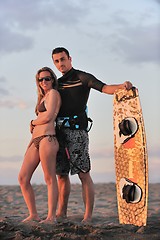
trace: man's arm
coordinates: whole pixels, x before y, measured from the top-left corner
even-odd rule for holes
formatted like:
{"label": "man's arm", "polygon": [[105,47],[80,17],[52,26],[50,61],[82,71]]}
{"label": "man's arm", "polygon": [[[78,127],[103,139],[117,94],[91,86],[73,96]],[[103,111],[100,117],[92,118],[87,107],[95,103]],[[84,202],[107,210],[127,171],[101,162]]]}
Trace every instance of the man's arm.
{"label": "man's arm", "polygon": [[124,82],[123,84],[111,85],[104,85],[102,89],[102,92],[108,94],[114,94],[115,90],[120,89],[124,89],[128,90],[132,88],[132,83],[128,81]]}

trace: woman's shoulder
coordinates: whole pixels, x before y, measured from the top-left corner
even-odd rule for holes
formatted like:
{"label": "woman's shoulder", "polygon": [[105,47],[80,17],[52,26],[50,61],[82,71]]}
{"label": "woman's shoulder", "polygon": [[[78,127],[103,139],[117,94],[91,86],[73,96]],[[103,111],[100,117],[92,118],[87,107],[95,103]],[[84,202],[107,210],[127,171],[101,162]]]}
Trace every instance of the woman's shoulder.
{"label": "woman's shoulder", "polygon": [[58,90],[54,89],[51,89],[48,94],[48,95],[59,94]]}
{"label": "woman's shoulder", "polygon": [[49,92],[48,96],[55,96],[59,98],[60,98],[60,92],[59,94],[58,90],[54,89],[51,89]]}

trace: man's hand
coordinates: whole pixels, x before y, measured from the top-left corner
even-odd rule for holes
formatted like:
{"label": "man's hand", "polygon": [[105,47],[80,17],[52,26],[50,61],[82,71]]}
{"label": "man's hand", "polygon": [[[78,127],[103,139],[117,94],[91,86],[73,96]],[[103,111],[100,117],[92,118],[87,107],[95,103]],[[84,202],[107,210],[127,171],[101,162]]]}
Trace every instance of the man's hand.
{"label": "man's hand", "polygon": [[132,87],[133,86],[131,82],[127,81],[123,83],[123,87],[127,90],[130,90]]}

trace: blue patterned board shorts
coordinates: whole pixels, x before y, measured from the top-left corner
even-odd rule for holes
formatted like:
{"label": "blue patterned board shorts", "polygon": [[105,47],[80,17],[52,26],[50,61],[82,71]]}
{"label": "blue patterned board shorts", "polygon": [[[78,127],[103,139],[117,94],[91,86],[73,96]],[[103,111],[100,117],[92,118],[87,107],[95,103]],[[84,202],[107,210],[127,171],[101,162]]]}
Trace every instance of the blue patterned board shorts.
{"label": "blue patterned board shorts", "polygon": [[57,175],[68,175],[70,171],[72,175],[77,174],[81,172],[89,172],[91,168],[89,153],[89,138],[88,134],[89,133],[84,130],[72,130],[68,128],[63,128],[57,135],[57,136],[59,143],[59,150],[57,156],[57,162],[56,171]]}

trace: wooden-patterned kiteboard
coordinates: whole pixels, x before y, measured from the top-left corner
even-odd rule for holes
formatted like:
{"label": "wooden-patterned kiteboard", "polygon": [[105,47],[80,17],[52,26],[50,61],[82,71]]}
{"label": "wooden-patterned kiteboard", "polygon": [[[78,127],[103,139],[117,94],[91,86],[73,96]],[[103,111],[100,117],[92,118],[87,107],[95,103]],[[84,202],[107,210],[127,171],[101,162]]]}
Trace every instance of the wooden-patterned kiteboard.
{"label": "wooden-patterned kiteboard", "polygon": [[139,96],[138,90],[134,86],[132,89],[128,90],[121,89],[115,92],[114,96],[113,111],[114,135],[114,151],[115,159],[116,181],[117,198],[119,219],[120,224],[132,224],[138,226],[145,226],[147,222],[148,189],[148,161],[146,141],[145,131],[143,118],[141,106]]}

